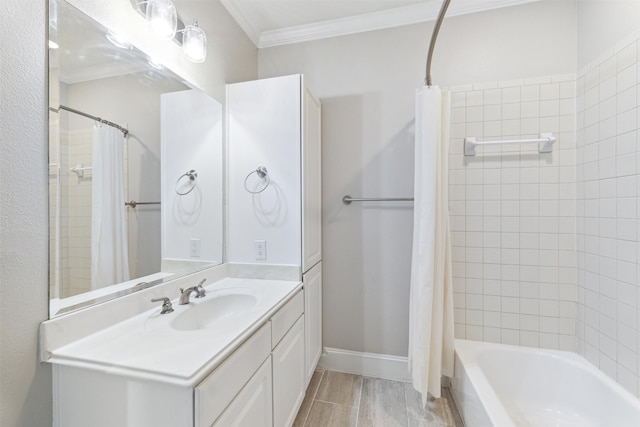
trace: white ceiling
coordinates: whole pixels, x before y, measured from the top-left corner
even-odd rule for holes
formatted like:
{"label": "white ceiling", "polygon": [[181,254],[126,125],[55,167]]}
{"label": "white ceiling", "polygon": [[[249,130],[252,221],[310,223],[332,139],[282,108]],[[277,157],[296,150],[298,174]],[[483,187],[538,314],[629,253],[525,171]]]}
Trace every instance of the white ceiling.
{"label": "white ceiling", "polygon": [[[435,20],[442,4],[442,0],[220,0],[225,7],[258,48],[261,48],[326,38]],[[449,17],[532,2],[540,0],[452,0],[446,16]]]}

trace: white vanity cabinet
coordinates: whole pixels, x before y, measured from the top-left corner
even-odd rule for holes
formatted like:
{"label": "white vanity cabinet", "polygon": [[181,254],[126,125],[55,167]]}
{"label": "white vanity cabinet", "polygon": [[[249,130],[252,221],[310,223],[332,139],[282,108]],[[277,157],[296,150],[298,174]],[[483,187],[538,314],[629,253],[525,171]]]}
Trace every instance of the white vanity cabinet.
{"label": "white vanity cabinet", "polygon": [[[302,279],[305,289],[305,319],[304,323],[305,347],[305,384],[309,382],[322,352],[322,221],[321,103],[311,92],[303,75],[291,75],[238,83],[227,85],[226,101],[228,165],[227,259],[232,264],[268,265],[273,264],[299,267],[297,279]],[[251,185],[262,187],[254,172],[259,165],[268,169],[270,184],[257,194],[250,193]],[[256,249],[257,242],[262,242],[266,250],[259,253]]]}
{"label": "white vanity cabinet", "polygon": [[319,262],[312,268],[303,275],[305,306],[304,310],[305,314],[305,372],[306,380],[305,384],[308,385],[318,363],[322,353],[322,262]]}
{"label": "white vanity cabinet", "polygon": [[196,387],[195,392],[196,427],[212,426],[221,427],[288,427],[292,425],[304,397],[306,386],[305,363],[304,298],[303,291],[299,291],[256,333],[220,366]]}
{"label": "white vanity cabinet", "polygon": [[[321,184],[321,102],[312,94],[303,75],[290,75],[227,85],[226,102],[228,166],[227,262],[234,264],[253,264],[299,266],[301,275],[322,260]],[[260,179],[255,172],[260,165],[268,170],[268,178]],[[264,242],[265,251],[256,251],[256,242]]]}
{"label": "white vanity cabinet", "polygon": [[219,418],[213,425],[215,427],[238,427],[242,426],[261,427],[273,427],[272,382],[272,367],[271,358],[267,358],[263,364]]}
{"label": "white vanity cabinet", "polygon": [[[254,394],[254,391],[244,391],[243,388],[248,386],[251,378],[268,359],[271,352],[271,331],[270,324],[268,323],[261,327],[258,331],[196,387],[194,395],[195,401],[195,427],[210,427],[213,423],[234,400],[239,392],[243,390],[245,396]],[[259,382],[253,387],[260,387],[263,382]],[[262,399],[267,399],[271,396],[262,395]],[[244,414],[238,414],[240,418]]]}
{"label": "white vanity cabinet", "polygon": [[322,182],[321,121],[321,104],[304,83],[302,78],[301,88],[302,94],[302,110],[301,114],[302,126],[302,176],[302,272],[305,273],[320,262],[322,258],[322,201],[321,186]]}
{"label": "white vanity cabinet", "polygon": [[304,316],[301,316],[274,350],[272,354],[273,370],[273,404],[274,411],[273,416],[274,426],[288,427],[292,425],[304,397],[306,386],[304,366],[305,368],[304,325]]}
{"label": "white vanity cabinet", "polygon": [[[155,329],[130,332],[136,339],[125,335],[136,327],[136,323],[125,323],[76,343],[74,351],[59,349],[53,362],[54,382],[54,427],[71,427],[288,427],[292,425],[304,397],[306,387],[305,330],[305,300],[303,286],[299,282],[286,297],[273,304],[255,326],[249,326],[237,338],[244,341],[227,356],[217,352],[204,356],[215,337],[201,332],[188,331],[181,333],[193,346],[184,342],[172,346],[163,339],[172,336],[170,332],[158,332],[156,344],[148,341]],[[144,355],[151,345],[172,359],[172,371],[153,371],[158,361]],[[187,307],[176,313],[144,315],[141,322],[143,328],[156,321],[171,323],[175,318],[168,317],[195,308]],[[259,286],[256,280],[244,281],[245,286],[270,287],[269,281]],[[191,352],[198,352],[201,364],[193,365]],[[148,361],[134,368],[135,360]],[[181,372],[193,372],[186,377]]]}

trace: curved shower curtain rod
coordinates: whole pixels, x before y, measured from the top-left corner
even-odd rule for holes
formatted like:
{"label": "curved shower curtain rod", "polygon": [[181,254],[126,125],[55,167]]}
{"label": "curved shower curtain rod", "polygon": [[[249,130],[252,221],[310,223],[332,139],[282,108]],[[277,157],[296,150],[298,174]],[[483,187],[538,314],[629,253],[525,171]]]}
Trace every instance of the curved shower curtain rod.
{"label": "curved shower curtain rod", "polygon": [[129,133],[128,129],[110,121],[92,115],[73,108],[62,105],[59,105],[59,108],[57,109],[53,107],[49,107],[49,111],[57,113],[61,110],[65,110],[99,122],[115,128],[123,132],[125,138]]}
{"label": "curved shower curtain rod", "polygon": [[433,53],[436,41],[440,28],[449,5],[451,0],[444,0],[439,13],[432,35],[429,48],[427,59],[426,69],[425,84],[428,86],[432,86],[431,71],[431,65]]}

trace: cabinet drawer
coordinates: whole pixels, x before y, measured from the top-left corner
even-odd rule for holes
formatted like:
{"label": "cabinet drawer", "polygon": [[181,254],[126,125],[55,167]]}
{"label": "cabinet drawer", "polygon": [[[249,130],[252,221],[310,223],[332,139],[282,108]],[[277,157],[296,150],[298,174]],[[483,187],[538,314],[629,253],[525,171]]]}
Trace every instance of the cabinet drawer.
{"label": "cabinet drawer", "polygon": [[210,427],[263,363],[271,352],[270,331],[270,326],[268,322],[254,334],[250,339],[231,355],[224,362],[195,388],[195,411],[196,427]]}
{"label": "cabinet drawer", "polygon": [[272,331],[272,349],[276,346],[304,311],[304,301],[302,289],[274,315],[270,320]]}
{"label": "cabinet drawer", "polygon": [[273,412],[272,403],[272,369],[271,358],[267,358],[263,364],[238,395],[225,410],[212,427],[272,427]]}

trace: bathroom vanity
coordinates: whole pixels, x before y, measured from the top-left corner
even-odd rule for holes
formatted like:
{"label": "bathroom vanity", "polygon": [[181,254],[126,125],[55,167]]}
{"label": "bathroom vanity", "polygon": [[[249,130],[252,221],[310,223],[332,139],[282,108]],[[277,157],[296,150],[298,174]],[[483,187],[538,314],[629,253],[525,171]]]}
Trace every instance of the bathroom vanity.
{"label": "bathroom vanity", "polygon": [[[305,334],[306,310],[319,306],[301,282],[236,278],[225,277],[205,287],[207,295],[181,306],[174,299],[173,312],[162,314],[160,304],[149,310],[91,333],[87,333],[87,324],[82,325],[83,310],[42,324],[44,359],[53,364],[54,386],[54,425],[67,427],[82,426],[106,427],[183,426],[291,426],[305,394],[309,370],[315,369],[314,348],[320,345],[318,336]],[[108,304],[121,304],[123,313],[142,302],[143,292]],[[205,272],[184,279],[183,285],[192,283]],[[67,334],[85,335],[77,339],[68,339]],[[161,289],[154,289],[150,291],[157,295]],[[309,313],[312,318],[319,313]]]}
{"label": "bathroom vanity", "polygon": [[[142,61],[141,71],[127,80],[136,90],[152,84],[140,83],[139,75],[150,75],[158,86],[149,97],[160,101],[159,138],[141,129],[154,109],[138,94],[132,98],[143,101],[131,126],[136,129],[131,142],[145,147],[145,157],[156,158],[152,150],[161,151],[162,181],[141,195],[126,194],[129,224],[140,228],[162,222],[161,235],[135,234],[129,241],[163,252],[128,281],[96,289],[88,278],[72,292],[66,276],[81,276],[63,268],[81,256],[88,262],[92,254],[88,248],[69,253],[62,249],[79,246],[52,238],[50,290],[52,319],[41,324],[40,359],[53,365],[53,426],[66,427],[201,427],[206,426],[291,427],[322,352],[321,104],[308,88],[302,74],[228,85],[225,115],[221,105],[168,71],[149,71],[146,55],[134,48],[127,49],[132,65]],[[102,40],[109,31],[63,1],[52,18],[59,25],[49,34],[52,39],[66,31],[75,34],[82,28],[97,35],[91,39]],[[95,96],[67,97],[74,105],[128,122],[131,116],[103,106],[120,105],[105,98],[94,104]],[[142,162],[128,150],[130,189],[138,188],[138,172],[153,177],[156,165]],[[53,161],[50,200],[60,200],[68,166]],[[50,68],[50,88],[77,93],[71,83],[57,78],[68,68]],[[52,126],[52,153],[64,152],[57,142],[67,142],[69,130]],[[192,287],[206,278],[204,297],[181,297],[180,289]],[[53,123],[67,123],[60,115],[60,94],[52,93]],[[106,49],[84,48],[75,44],[61,47],[80,56]],[[106,82],[96,81],[90,94],[115,92]],[[62,225],[54,214],[49,235],[58,238]],[[209,128],[186,119],[211,118]],[[80,181],[80,175],[70,183],[87,187],[91,180]],[[83,224],[63,224],[76,232]],[[223,181],[222,164],[228,167],[228,175]],[[140,249],[140,259],[153,251]],[[51,205],[51,213],[61,212],[59,206]],[[78,42],[90,37],[67,37]],[[132,256],[134,267],[144,265]],[[222,121],[228,130],[223,140]]]}
{"label": "bathroom vanity", "polygon": [[[48,320],[41,325],[41,359],[53,365],[54,427],[202,427],[207,426],[284,427],[292,426],[322,352],[322,292],[320,102],[310,92],[302,76],[297,75],[229,85],[227,108],[229,157],[228,213],[226,263],[149,287],[143,286],[134,293]],[[179,298],[181,288],[191,288],[206,278],[204,297]],[[260,153],[260,157],[252,158],[246,153]]]}

